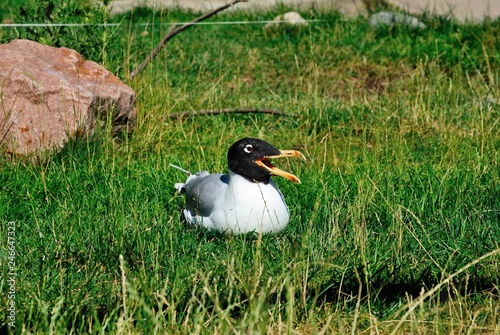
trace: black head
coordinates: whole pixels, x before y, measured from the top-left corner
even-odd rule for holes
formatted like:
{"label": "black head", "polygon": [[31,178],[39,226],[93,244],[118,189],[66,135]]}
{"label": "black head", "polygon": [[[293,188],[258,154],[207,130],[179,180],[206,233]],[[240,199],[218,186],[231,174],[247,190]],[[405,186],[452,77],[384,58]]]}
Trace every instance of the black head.
{"label": "black head", "polygon": [[277,149],[270,144],[260,139],[244,138],[233,144],[228,151],[227,157],[229,169],[235,173],[240,175],[251,181],[269,183],[269,180],[272,174],[269,170],[257,164],[256,161],[266,157],[280,155],[280,150]]}

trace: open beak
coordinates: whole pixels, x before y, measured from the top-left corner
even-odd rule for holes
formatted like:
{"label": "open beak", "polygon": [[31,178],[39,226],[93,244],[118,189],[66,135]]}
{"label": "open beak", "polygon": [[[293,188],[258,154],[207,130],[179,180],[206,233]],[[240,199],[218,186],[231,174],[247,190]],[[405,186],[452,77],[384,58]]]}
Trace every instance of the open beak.
{"label": "open beak", "polygon": [[273,175],[280,176],[285,178],[293,182],[297,183],[301,183],[299,179],[294,175],[290,173],[280,169],[272,165],[269,159],[277,158],[290,157],[297,157],[306,160],[305,156],[297,150],[281,150],[279,155],[268,156],[256,160],[256,164],[264,168],[269,171]]}

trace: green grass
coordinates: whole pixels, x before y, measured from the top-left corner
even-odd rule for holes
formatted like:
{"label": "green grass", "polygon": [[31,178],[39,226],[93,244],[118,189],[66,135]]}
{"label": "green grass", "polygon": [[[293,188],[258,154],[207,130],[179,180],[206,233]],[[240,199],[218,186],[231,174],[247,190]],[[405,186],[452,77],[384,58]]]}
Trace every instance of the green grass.
{"label": "green grass", "polygon": [[[261,24],[196,26],[174,38],[146,70],[129,84],[136,90],[139,114],[134,135],[125,139],[111,139],[103,132],[85,140],[72,140],[64,150],[35,161],[4,157],[0,161],[0,227],[3,273],[7,273],[6,222],[16,222],[16,331],[24,333],[177,333],[181,334],[282,333],[295,334],[376,333],[492,334],[500,330],[499,284],[500,188],[499,21],[470,26],[428,16],[428,31],[414,32],[401,28],[372,30],[363,18],[346,20],[336,13],[321,13],[304,10],[303,17],[324,20],[299,29],[283,27],[264,31]],[[168,165],[174,163],[190,170],[226,171],[225,153],[230,144],[245,136],[260,137],[283,149],[299,148],[308,158],[308,162],[280,161],[279,166],[299,176],[301,186],[277,179],[293,215],[290,224],[281,234],[260,236],[225,236],[186,225],[181,218],[182,199],[172,185],[186,177]],[[123,24],[113,32],[106,54],[106,66],[123,77],[145,58],[170,27],[161,23],[189,21],[196,15],[191,13],[139,11],[112,19]],[[242,107],[273,108],[293,113],[294,117],[253,114],[239,114],[173,119],[167,115],[178,111]],[[237,13],[217,15],[212,21],[272,19],[277,13]],[[7,306],[7,282],[0,283],[2,306]],[[8,329],[7,310],[0,309],[1,326]],[[5,39],[11,32],[0,32]]]}

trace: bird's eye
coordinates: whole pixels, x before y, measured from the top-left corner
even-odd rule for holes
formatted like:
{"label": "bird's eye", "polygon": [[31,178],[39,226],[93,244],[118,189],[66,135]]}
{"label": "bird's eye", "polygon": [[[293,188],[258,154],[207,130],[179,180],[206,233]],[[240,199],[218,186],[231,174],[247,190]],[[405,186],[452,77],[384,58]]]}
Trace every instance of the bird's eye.
{"label": "bird's eye", "polygon": [[252,145],[249,144],[245,146],[243,150],[247,153],[251,153],[254,149]]}

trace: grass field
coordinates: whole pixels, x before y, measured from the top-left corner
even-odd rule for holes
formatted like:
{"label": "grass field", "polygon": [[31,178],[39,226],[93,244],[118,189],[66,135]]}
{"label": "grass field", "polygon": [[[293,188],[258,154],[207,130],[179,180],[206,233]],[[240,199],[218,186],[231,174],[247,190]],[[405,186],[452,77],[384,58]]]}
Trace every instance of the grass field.
{"label": "grass field", "polygon": [[[414,32],[404,27],[371,29],[364,18],[346,19],[337,13],[319,13],[312,10],[302,12],[304,18],[321,20],[300,28],[281,26],[264,31],[263,24],[205,25],[192,28],[175,37],[145,71],[129,83],[137,93],[138,120],[131,138],[112,139],[103,132],[90,138],[71,141],[64,150],[35,161],[19,158],[0,157],[0,259],[2,266],[0,327],[13,333],[214,334],[500,334],[500,76],[500,21],[464,25],[440,18],[423,17],[429,29]],[[300,177],[302,185],[274,179],[286,197],[292,216],[289,226],[277,235],[227,236],[188,226],[181,218],[183,199],[172,186],[186,177],[169,163],[192,170],[226,171],[225,151],[237,138],[260,137],[282,149],[300,149],[309,161],[280,160],[278,165]],[[167,23],[189,21],[198,15],[189,12],[141,10],[109,19],[122,25],[103,29],[101,35],[72,28],[82,42],[98,38],[102,49],[82,50],[124,79],[171,28]],[[290,116],[240,114],[171,118],[168,113],[241,107],[270,108],[289,112]],[[8,231],[15,231],[15,329],[9,326],[8,249]],[[208,21],[251,21],[272,19],[282,8],[270,13],[223,13]],[[6,28],[0,31],[3,42],[17,34]],[[59,44],[62,39],[44,39]]]}

